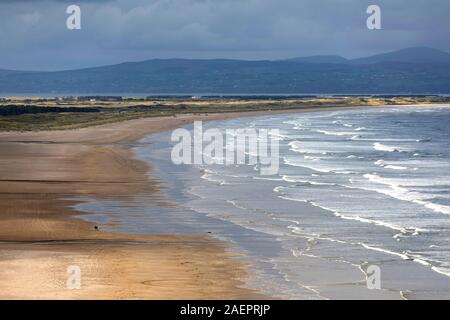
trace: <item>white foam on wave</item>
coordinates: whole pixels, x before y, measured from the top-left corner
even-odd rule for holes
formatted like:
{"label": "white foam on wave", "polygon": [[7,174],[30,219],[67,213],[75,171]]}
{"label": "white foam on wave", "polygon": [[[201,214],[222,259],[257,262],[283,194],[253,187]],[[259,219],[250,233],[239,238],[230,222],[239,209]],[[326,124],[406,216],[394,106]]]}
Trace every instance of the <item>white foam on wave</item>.
{"label": "white foam on wave", "polygon": [[304,159],[314,161],[319,161],[320,159],[320,158],[307,155],[304,155]]}
{"label": "white foam on wave", "polygon": [[421,194],[416,192],[412,192],[398,183],[392,179],[383,178],[375,174],[364,174],[363,177],[374,183],[383,185],[387,187],[382,189],[374,189],[373,191],[386,195],[399,200],[411,202],[420,205],[438,213],[450,214],[450,206],[443,205],[430,202],[426,200],[425,196]]}
{"label": "white foam on wave", "polygon": [[409,252],[403,252],[401,253],[386,249],[377,247],[363,243],[357,243],[367,249],[388,254],[400,257],[404,260],[409,260],[430,268],[432,270],[443,275],[450,277],[450,270],[446,268],[439,267],[432,264],[437,262],[429,260],[419,255],[413,254]]}
{"label": "white foam on wave", "polygon": [[289,121],[284,121],[281,123],[285,124],[296,125],[300,125],[300,122],[297,120],[287,120]]}
{"label": "white foam on wave", "polygon": [[258,180],[274,181],[283,181],[283,179],[281,178],[273,178],[263,177],[256,176],[252,177],[253,179]]}
{"label": "white foam on wave", "polygon": [[205,173],[205,174],[202,175],[201,178],[208,181],[218,183],[221,185],[226,184],[226,181],[221,179],[218,179],[214,178],[214,175]]}
{"label": "white foam on wave", "polygon": [[283,157],[283,161],[285,165],[286,164],[290,166],[307,168],[317,172],[325,173],[329,173],[333,170],[330,168],[321,168],[313,166],[309,165],[311,164],[306,164],[302,162],[295,161],[294,159],[290,159],[285,157]]}
{"label": "white foam on wave", "polygon": [[[407,251],[402,252],[398,252],[384,248],[382,248],[361,242],[348,242],[337,239],[334,239],[317,236],[316,239],[361,246],[366,249],[399,257],[404,260],[409,260],[420,264],[427,267],[436,272],[450,277],[450,270],[446,268],[434,265],[433,263],[439,263],[416,254],[413,254]],[[331,212],[336,216],[345,219],[356,220],[360,222],[369,223],[389,228],[394,230],[399,231],[403,234],[413,235],[417,235],[421,232],[425,232],[428,230],[410,227],[407,228],[398,226],[381,221],[359,217],[343,215],[331,209],[307,200],[297,199],[284,195],[279,195],[278,198],[311,204],[312,205]],[[303,234],[300,228],[291,226],[290,228],[294,233]],[[282,192],[282,187],[278,187],[276,192]]]}
{"label": "white foam on wave", "polygon": [[274,188],[273,191],[277,193],[281,193],[282,191],[282,189],[286,188],[283,186],[278,186]]}
{"label": "white foam on wave", "polygon": [[450,270],[448,268],[433,266],[431,269],[436,272],[443,275],[450,277]]}
{"label": "white foam on wave", "polygon": [[350,175],[357,174],[357,172],[356,171],[346,170],[333,170],[332,172],[337,174]]}
{"label": "white foam on wave", "polygon": [[382,248],[376,247],[360,242],[361,243],[357,243],[366,249],[384,253],[397,256],[405,260],[409,260],[410,258],[406,254],[393,251]]}
{"label": "white foam on wave", "polygon": [[345,241],[328,237],[324,237],[317,234],[305,234],[305,232],[300,228],[296,226],[288,226],[288,229],[290,229],[292,233],[299,235],[307,239],[312,241],[317,240],[323,240],[327,241],[332,242],[343,244],[349,244]]}
{"label": "white foam on wave", "polygon": [[398,170],[406,170],[409,168],[402,166],[391,165],[387,165],[383,167],[387,169]]}
{"label": "white foam on wave", "polygon": [[[347,242],[340,240],[336,239],[324,238],[319,236],[317,239],[326,240],[335,242],[344,243],[355,245],[360,245],[366,249],[400,257],[404,260],[410,260],[425,266],[431,267],[432,270],[447,276],[450,276],[450,270],[440,267],[436,267],[429,261],[423,257],[418,255],[412,254],[408,252],[398,252],[394,251],[384,248],[377,247],[361,242],[354,243],[352,242]],[[351,217],[340,214],[330,209],[316,204],[316,203],[304,200],[295,199],[285,196],[279,196],[279,197],[287,200],[296,201],[307,203],[325,210],[333,212],[336,216],[344,219],[348,219],[355,220],[361,222],[369,223],[377,225],[382,226],[395,230],[399,231],[406,234],[417,235],[421,232],[425,232],[427,230],[416,228],[406,228],[400,227],[380,221],[368,219],[360,217]],[[296,234],[295,228],[291,227]],[[412,229],[415,232],[411,232]]]}
{"label": "white foam on wave", "polygon": [[319,182],[301,179],[296,179],[296,177],[287,175],[283,175],[285,176],[282,176],[282,180],[287,182],[294,183],[300,183],[312,185],[321,186],[337,186],[337,184],[335,183],[331,183]]}
{"label": "white foam on wave", "polygon": [[[351,220],[371,224],[388,228],[395,231],[398,231],[405,235],[418,235],[421,233],[427,232],[427,230],[421,228],[411,227],[413,226],[407,227],[399,226],[394,224],[379,220],[366,218],[356,215],[343,214],[333,209],[319,204],[315,202],[302,199],[298,199],[290,197],[284,195],[280,198],[293,201],[305,202],[322,209],[333,213],[335,216],[345,220]],[[276,189],[278,193],[282,192],[283,188]]]}
{"label": "white foam on wave", "polygon": [[295,130],[300,130],[302,131],[307,130],[304,126],[305,124],[301,122],[299,121],[301,120],[288,120],[290,121],[285,121],[281,123],[286,124],[292,125],[292,129]]}
{"label": "white foam on wave", "polygon": [[381,159],[376,161],[375,160],[374,164],[381,167],[388,169],[397,170],[405,170],[409,169],[408,167],[396,165],[388,164],[383,160]]}
{"label": "white foam on wave", "polygon": [[201,176],[201,179],[211,182],[217,183],[220,185],[227,185],[232,184],[231,182],[224,179],[225,177],[234,178],[245,178],[246,176],[233,175],[221,173],[214,171],[210,169],[202,169],[203,173]]}
{"label": "white foam on wave", "polygon": [[306,154],[312,154],[327,155],[328,153],[324,151],[318,150],[309,150],[305,149],[302,147],[302,143],[299,141],[293,141],[287,144],[289,145],[291,151],[293,151],[297,153]]}
{"label": "white foam on wave", "polygon": [[[411,235],[415,236],[427,231],[427,230],[421,228],[409,227],[403,227],[393,224],[379,220],[374,219],[370,219],[358,216],[358,215],[353,216],[342,214],[338,212],[334,211],[334,215],[340,218],[347,220],[352,220],[365,223],[371,224],[388,228],[393,230],[398,231],[403,235]],[[394,238],[398,237],[398,235],[394,235]]]}
{"label": "white foam on wave", "polygon": [[407,142],[405,143],[412,142],[416,142],[416,140],[414,139],[405,139],[387,138],[383,138],[379,137],[375,138],[371,138],[365,137],[367,134],[368,133],[364,132],[364,136],[362,135],[357,135],[351,138],[354,140],[357,140],[371,142],[379,142],[377,143],[385,142],[400,143]]}
{"label": "white foam on wave", "polygon": [[400,152],[401,150],[399,148],[382,144],[378,142],[375,142],[373,145],[373,147],[375,150],[387,152]]}
{"label": "white foam on wave", "polygon": [[279,133],[277,133],[269,132],[269,135],[279,141],[283,141],[291,139],[291,137],[287,135]]}
{"label": "white foam on wave", "polygon": [[315,131],[326,135],[339,136],[354,135],[354,132],[339,132],[323,130],[317,130]]}
{"label": "white foam on wave", "polygon": [[226,200],[227,203],[229,203],[235,207],[241,210],[247,211],[250,209],[248,208],[247,208],[238,204],[236,201],[232,200]]}

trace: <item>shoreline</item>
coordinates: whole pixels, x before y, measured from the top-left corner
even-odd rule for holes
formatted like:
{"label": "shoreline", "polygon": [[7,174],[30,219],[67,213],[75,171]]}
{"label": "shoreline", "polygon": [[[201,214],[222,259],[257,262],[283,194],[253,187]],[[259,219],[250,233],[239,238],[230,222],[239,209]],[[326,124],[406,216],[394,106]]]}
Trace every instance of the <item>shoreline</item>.
{"label": "shoreline", "polygon": [[[250,289],[245,288],[246,279],[251,275],[245,269],[245,264],[232,261],[236,255],[228,251],[227,244],[212,238],[201,235],[150,235],[146,236],[94,231],[93,224],[75,217],[85,214],[70,208],[78,202],[65,199],[90,196],[102,199],[125,199],[136,194],[150,194],[159,200],[159,181],[151,177],[151,167],[135,158],[129,145],[149,134],[170,130],[197,120],[222,120],[241,117],[288,113],[364,108],[401,107],[405,106],[375,106],[371,107],[323,107],[272,111],[261,111],[199,115],[184,115],[172,117],[144,118],[85,128],[61,131],[17,132],[0,132],[0,207],[2,211],[0,233],[1,298],[118,299],[135,299],[139,298],[160,299],[238,299],[267,298]],[[79,263],[83,270],[87,270],[85,285],[79,290],[69,290],[65,289],[66,265]],[[32,279],[37,269],[42,279]]]}

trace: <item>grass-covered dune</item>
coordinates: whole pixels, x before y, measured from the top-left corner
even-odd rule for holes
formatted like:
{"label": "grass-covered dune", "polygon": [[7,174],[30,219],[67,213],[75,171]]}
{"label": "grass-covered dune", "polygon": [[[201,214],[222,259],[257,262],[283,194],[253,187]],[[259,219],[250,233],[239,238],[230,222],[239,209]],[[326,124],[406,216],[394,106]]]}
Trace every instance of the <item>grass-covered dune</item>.
{"label": "grass-covered dune", "polygon": [[4,98],[0,100],[0,131],[30,131],[47,130],[70,129],[145,117],[166,116],[174,116],[178,114],[201,113],[211,113],[276,110],[285,110],[316,107],[337,107],[424,104],[450,103],[450,97],[434,96],[377,96],[375,97],[331,97],[327,98],[313,97],[231,97],[227,98],[213,97],[179,97],[137,98],[108,97],[52,98]]}

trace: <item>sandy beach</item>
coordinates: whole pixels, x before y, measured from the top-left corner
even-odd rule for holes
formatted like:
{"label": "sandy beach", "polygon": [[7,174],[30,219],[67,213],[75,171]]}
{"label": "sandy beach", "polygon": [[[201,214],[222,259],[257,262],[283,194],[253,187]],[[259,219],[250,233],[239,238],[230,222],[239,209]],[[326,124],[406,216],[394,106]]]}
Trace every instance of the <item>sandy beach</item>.
{"label": "sandy beach", "polygon": [[[223,243],[202,235],[163,235],[141,236],[108,233],[94,230],[94,225],[73,217],[82,213],[69,208],[76,203],[65,199],[87,195],[102,198],[126,197],[138,193],[154,194],[158,199],[158,181],[148,179],[146,173],[152,169],[142,162],[135,160],[126,144],[146,134],[175,127],[201,117],[195,115],[177,118],[157,119],[143,119],[78,130],[26,133],[0,133],[0,205],[1,209],[0,244],[0,299],[151,299],[225,299],[262,297],[254,292],[242,287],[248,272],[244,270],[242,264],[231,260],[234,256]],[[82,286],[80,290],[70,290],[66,289],[67,269],[70,265],[78,265],[82,272]]]}
{"label": "sandy beach", "polygon": [[[72,208],[77,202],[69,199],[87,196],[103,199],[125,199],[133,195],[144,193],[163,203],[170,200],[163,198],[159,192],[159,181],[151,176],[152,168],[145,163],[135,159],[129,145],[148,134],[172,129],[197,120],[214,120],[268,114],[269,112],[261,112],[196,115],[139,119],[93,127],[61,131],[23,132],[4,132],[0,134],[0,299],[238,299],[269,298],[245,286],[246,281],[251,275],[245,263],[236,261],[237,255],[229,250],[227,244],[206,235],[138,235],[106,232],[94,229],[94,224],[74,217],[84,214]],[[78,290],[66,289],[67,267],[72,265],[79,266],[82,272],[82,287]],[[302,109],[297,111],[325,110],[324,107],[313,109]],[[293,112],[289,110],[275,113]]]}

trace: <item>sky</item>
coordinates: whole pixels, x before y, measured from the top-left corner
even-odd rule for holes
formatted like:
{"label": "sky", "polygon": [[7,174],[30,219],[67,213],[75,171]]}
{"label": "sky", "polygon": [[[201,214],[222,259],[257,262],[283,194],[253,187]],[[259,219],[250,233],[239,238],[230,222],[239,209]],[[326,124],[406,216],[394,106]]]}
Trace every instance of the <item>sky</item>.
{"label": "sky", "polygon": [[[417,46],[427,46],[450,52],[450,0],[444,0],[116,0],[0,0],[0,69],[29,70],[64,70],[159,58],[222,58],[255,60],[266,59],[273,60],[303,56],[332,54],[352,58]],[[67,30],[66,21],[69,16],[66,12],[67,7],[73,3],[81,7],[81,30]],[[366,25],[368,5],[377,4],[381,9],[381,30],[369,30]]]}

